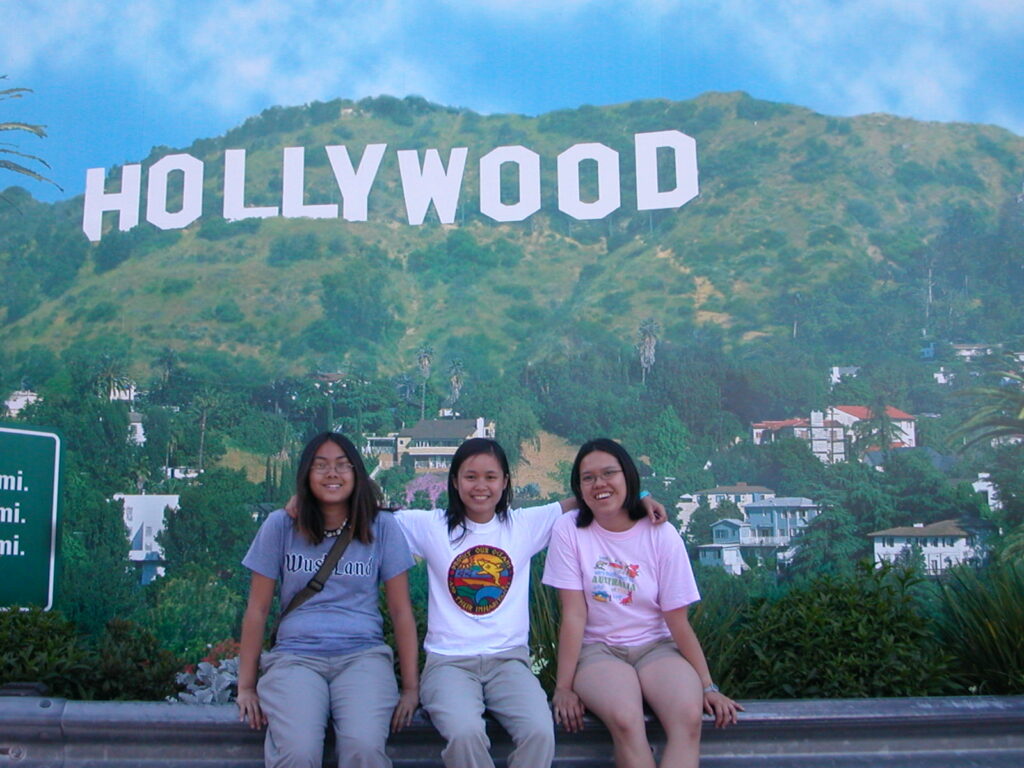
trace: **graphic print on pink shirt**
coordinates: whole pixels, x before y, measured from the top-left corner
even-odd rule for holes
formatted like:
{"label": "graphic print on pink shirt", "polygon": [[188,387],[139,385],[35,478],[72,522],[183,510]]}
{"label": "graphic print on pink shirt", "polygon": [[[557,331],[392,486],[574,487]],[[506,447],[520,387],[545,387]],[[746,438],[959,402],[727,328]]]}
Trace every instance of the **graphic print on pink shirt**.
{"label": "graphic print on pink shirt", "polygon": [[605,556],[600,556],[595,564],[591,582],[593,599],[600,602],[617,603],[621,605],[630,605],[633,600],[633,595],[637,587],[637,581],[640,566],[636,564],[630,564],[617,562]]}

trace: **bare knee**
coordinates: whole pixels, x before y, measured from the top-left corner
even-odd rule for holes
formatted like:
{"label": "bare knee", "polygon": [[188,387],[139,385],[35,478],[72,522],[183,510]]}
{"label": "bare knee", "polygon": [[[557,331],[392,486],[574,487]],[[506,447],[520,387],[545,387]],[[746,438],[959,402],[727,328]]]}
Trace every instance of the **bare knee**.
{"label": "bare knee", "polygon": [[678,716],[672,718],[669,723],[661,722],[668,739],[679,739],[689,742],[699,742],[702,728],[701,712],[684,710],[678,713]]}
{"label": "bare knee", "polygon": [[630,740],[641,737],[646,738],[646,727],[642,712],[634,712],[630,710],[619,710],[603,715],[602,720],[614,738]]}

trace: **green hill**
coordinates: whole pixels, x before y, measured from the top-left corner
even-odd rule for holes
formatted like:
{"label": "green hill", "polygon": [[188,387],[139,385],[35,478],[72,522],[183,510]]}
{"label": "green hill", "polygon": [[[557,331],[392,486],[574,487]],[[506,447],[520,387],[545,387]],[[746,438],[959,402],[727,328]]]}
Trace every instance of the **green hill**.
{"label": "green hill", "polygon": [[[410,368],[422,344],[484,376],[563,356],[578,343],[577,330],[592,340],[607,334],[631,344],[643,319],[655,318],[663,341],[682,345],[695,334],[714,333],[737,352],[786,339],[836,362],[859,359],[883,347],[904,354],[922,339],[994,341],[1022,334],[1024,206],[1017,202],[1024,164],[1024,139],[993,126],[923,123],[880,114],[838,119],[736,93],[709,93],[687,102],[654,100],[559,111],[539,116],[489,115],[390,97],[269,109],[228,133],[179,150],[154,148],[143,167],[172,152],[186,151],[205,162],[204,214],[184,231],[161,231],[148,224],[89,243],[81,231],[82,198],[47,205],[12,187],[0,205],[0,265],[6,278],[0,313],[0,342],[9,355],[37,345],[60,351],[83,339],[124,336],[132,340],[136,359],[151,359],[162,349],[212,349],[256,359],[272,370],[294,373],[316,365],[352,365],[383,375]],[[388,143],[365,222],[275,218],[227,223],[220,217],[224,149],[247,149],[247,205],[280,205],[282,147],[306,146],[307,202],[341,202],[323,145],[345,144],[358,154],[367,143]],[[678,128],[697,139],[701,196],[677,210],[638,212],[633,190],[633,134]],[[620,152],[623,206],[600,221],[578,222],[556,209],[555,156],[579,142],[601,142]],[[470,148],[456,223],[442,226],[431,211],[424,226],[407,225],[394,149],[438,148],[444,158],[457,145]],[[497,224],[479,212],[477,160],[494,147],[520,143],[542,156],[542,209],[523,223]],[[583,190],[592,194],[597,181],[583,173]],[[117,168],[107,182],[116,189]]]}

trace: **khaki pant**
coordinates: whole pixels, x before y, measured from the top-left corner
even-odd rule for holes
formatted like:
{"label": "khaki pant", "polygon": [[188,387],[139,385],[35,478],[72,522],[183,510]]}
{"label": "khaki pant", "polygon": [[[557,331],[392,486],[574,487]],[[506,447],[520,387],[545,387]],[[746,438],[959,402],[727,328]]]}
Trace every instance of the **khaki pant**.
{"label": "khaki pant", "polygon": [[269,651],[260,656],[261,673],[257,686],[261,706],[269,721],[264,748],[267,768],[321,768],[327,717],[333,719],[339,768],[390,768],[392,764],[384,752],[393,711],[399,699],[393,668],[393,656],[390,647],[382,645],[342,656],[310,656]]}
{"label": "khaki pant", "polygon": [[530,669],[527,648],[519,648],[497,654],[472,656],[449,656],[433,653],[428,654],[422,677],[421,700],[434,725],[448,743],[441,755],[446,768],[493,768],[483,716],[485,710],[491,712],[512,738],[515,747],[508,760],[509,768],[549,768],[554,757],[554,726],[547,699],[537,679]]}

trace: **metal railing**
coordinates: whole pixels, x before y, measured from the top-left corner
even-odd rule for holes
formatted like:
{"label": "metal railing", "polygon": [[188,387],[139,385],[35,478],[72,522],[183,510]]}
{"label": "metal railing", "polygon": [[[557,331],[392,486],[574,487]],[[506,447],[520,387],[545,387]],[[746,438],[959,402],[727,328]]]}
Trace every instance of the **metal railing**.
{"label": "metal railing", "polygon": [[[705,722],[700,764],[720,768],[864,767],[897,766],[904,768],[1019,768],[1024,765],[1024,697],[983,697],[834,700],[749,701],[740,724],[720,731]],[[258,768],[263,765],[261,732],[253,731],[238,721],[235,707],[138,702],[86,702],[47,697],[0,697],[0,765],[22,768],[90,768],[102,766],[129,766]],[[555,766],[585,766],[592,768],[612,765],[610,736],[599,722],[588,718],[584,731],[574,734],[558,733]],[[411,726],[390,740],[388,750],[396,768],[439,767],[442,741],[421,712]],[[497,765],[503,766],[511,745],[497,723],[490,723],[489,730]],[[660,755],[665,737],[653,719],[648,728],[654,750]],[[336,765],[330,740],[325,751],[324,766]]]}

